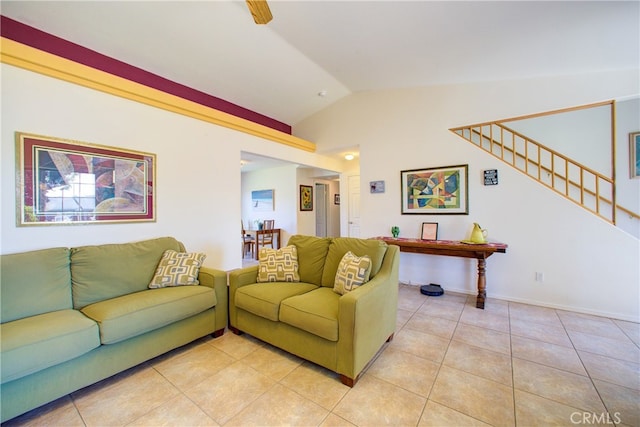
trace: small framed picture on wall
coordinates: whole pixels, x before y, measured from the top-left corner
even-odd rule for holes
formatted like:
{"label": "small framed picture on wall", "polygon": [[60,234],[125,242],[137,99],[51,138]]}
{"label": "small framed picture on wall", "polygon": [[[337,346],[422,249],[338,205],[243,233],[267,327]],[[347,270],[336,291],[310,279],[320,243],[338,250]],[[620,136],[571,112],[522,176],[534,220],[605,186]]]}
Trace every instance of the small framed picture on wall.
{"label": "small framed picture on wall", "polygon": [[313,187],[305,185],[300,185],[300,211],[313,211]]}
{"label": "small framed picture on wall", "polygon": [[636,132],[634,133],[630,133],[630,147],[629,151],[630,163],[630,177],[635,178],[640,177],[640,132]]}

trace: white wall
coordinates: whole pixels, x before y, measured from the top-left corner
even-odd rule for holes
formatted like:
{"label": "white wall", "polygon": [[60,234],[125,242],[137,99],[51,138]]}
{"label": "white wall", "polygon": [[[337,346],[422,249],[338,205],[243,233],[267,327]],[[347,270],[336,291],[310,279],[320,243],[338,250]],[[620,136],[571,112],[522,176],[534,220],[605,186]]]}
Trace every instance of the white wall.
{"label": "white wall", "polygon": [[[0,249],[3,254],[56,246],[70,247],[88,244],[125,242],[169,235],[180,239],[190,251],[201,251],[207,254],[205,265],[226,270],[242,266],[239,245],[238,220],[241,216],[241,191],[240,152],[245,151],[279,158],[296,163],[340,171],[340,163],[328,158],[218,126],[151,107],[3,64],[0,69],[2,89],[0,159],[1,182],[0,187]],[[155,153],[157,157],[156,193],[157,222],[145,223],[16,227],[16,180],[14,135],[17,131]]]}
{"label": "white wall", "polygon": [[329,197],[328,204],[328,218],[327,237],[338,237],[341,235],[340,232],[341,225],[340,216],[340,205],[335,203],[335,196],[340,194],[340,184],[339,180],[325,181],[328,186]]}
{"label": "white wall", "polygon": [[[387,183],[384,195],[361,191],[361,236],[389,235],[390,225],[399,225],[403,237],[417,237],[423,220],[440,223],[439,239],[467,239],[474,221],[489,230],[489,239],[509,244],[507,254],[495,254],[487,262],[487,296],[556,307],[638,321],[640,300],[639,244],[637,239],[567,201],[449,131],[453,127],[592,103],[639,93],[638,70],[626,71],[512,81],[361,93],[350,96],[296,125],[294,131],[295,135],[316,141],[319,150],[329,150],[359,144],[361,187],[366,190],[368,181],[383,180]],[[400,215],[400,170],[458,164],[469,164],[469,215]],[[471,260],[410,254],[401,254],[400,280],[414,284],[439,283],[446,289],[474,294],[476,289],[476,262]],[[483,186],[482,175],[484,169],[498,169],[500,182],[498,186]],[[535,272],[544,272],[544,282],[535,282]]]}
{"label": "white wall", "polygon": [[[548,147],[561,153],[576,161],[610,177],[612,160],[611,151],[611,105],[602,106],[565,112],[522,120],[506,122],[505,125]],[[585,150],[585,146],[591,149]]]}

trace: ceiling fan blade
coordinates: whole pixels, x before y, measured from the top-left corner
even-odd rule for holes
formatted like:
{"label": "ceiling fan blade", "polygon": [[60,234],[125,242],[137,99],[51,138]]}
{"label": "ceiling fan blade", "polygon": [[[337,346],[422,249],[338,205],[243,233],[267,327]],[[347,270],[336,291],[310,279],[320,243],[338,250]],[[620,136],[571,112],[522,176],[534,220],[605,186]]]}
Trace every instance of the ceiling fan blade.
{"label": "ceiling fan blade", "polygon": [[269,7],[266,0],[246,0],[247,5],[251,13],[256,24],[266,24],[271,21],[273,17]]}

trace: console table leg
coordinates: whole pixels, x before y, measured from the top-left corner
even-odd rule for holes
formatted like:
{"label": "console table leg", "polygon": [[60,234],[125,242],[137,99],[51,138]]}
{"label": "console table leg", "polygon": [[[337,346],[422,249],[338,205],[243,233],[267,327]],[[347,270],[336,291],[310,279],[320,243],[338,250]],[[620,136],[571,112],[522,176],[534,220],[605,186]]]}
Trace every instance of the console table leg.
{"label": "console table leg", "polygon": [[485,302],[486,296],[486,260],[483,258],[478,258],[478,284],[477,282],[478,293],[476,303],[476,308],[484,309]]}

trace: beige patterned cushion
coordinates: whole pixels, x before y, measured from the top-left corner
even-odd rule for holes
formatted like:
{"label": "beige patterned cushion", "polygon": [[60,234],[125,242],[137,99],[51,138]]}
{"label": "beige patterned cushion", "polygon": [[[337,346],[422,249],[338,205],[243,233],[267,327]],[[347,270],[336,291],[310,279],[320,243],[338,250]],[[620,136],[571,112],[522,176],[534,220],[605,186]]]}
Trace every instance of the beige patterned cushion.
{"label": "beige patterned cushion", "polygon": [[297,247],[292,245],[279,249],[261,248],[259,254],[259,265],[257,282],[299,282],[300,280],[297,252]]}
{"label": "beige patterned cushion", "polygon": [[369,280],[371,269],[371,258],[366,255],[358,257],[350,251],[347,251],[341,260],[337,269],[335,279],[333,290],[338,294],[342,295],[360,286]]}
{"label": "beige patterned cushion", "polygon": [[149,285],[149,288],[160,288],[172,286],[195,285],[199,284],[198,278],[199,270],[206,256],[204,253],[189,253],[179,252],[172,250],[166,250],[163,254],[152,280]]}

